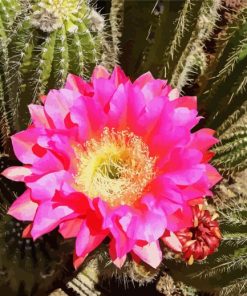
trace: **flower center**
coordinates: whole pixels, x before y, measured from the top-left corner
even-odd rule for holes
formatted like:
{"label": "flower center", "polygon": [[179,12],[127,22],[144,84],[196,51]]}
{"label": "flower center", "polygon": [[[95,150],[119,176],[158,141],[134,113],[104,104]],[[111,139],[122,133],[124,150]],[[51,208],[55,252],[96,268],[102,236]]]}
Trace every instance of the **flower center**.
{"label": "flower center", "polygon": [[75,181],[76,189],[85,193],[91,198],[99,197],[106,201],[113,206],[124,204],[130,205],[140,198],[145,188],[155,175],[154,166],[156,159],[149,156],[149,150],[146,144],[139,137],[128,131],[124,131],[118,132],[113,129],[105,128],[99,140],[92,139],[88,141],[82,146],[78,146],[74,147],[77,160],[77,172],[75,175]]}

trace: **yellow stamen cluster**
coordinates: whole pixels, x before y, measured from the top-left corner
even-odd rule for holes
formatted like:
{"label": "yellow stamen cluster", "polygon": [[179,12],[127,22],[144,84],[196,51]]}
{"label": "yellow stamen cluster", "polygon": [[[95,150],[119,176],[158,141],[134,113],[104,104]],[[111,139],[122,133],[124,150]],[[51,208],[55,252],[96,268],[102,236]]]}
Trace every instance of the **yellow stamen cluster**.
{"label": "yellow stamen cluster", "polygon": [[77,160],[77,172],[75,175],[75,186],[77,190],[85,193],[91,198],[100,197],[112,206],[123,204],[131,205],[142,195],[147,185],[153,178],[155,174],[154,168],[155,158],[150,157],[148,148],[141,138],[128,131],[124,131],[118,132],[113,129],[105,128],[99,140],[93,139],[89,140],[82,146],[78,146],[74,147]]}

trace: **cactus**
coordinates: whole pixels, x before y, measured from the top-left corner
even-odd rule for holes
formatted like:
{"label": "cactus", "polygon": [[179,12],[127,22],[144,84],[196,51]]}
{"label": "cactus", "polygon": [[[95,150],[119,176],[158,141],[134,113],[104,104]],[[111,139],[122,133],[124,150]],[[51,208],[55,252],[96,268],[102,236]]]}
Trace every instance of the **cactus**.
{"label": "cactus", "polygon": [[[126,3],[124,13],[122,48],[127,49],[121,60],[124,67],[126,65],[126,72],[135,77],[141,73],[149,70],[156,76],[167,78],[170,82],[180,90],[190,82],[193,72],[206,66],[206,56],[203,50],[204,43],[212,34],[219,16],[218,11],[221,6],[221,1],[210,1],[212,0],[200,1],[187,0],[185,1],[150,1],[141,8],[141,4],[136,1],[130,3]],[[140,9],[144,9],[144,13],[140,13]],[[137,16],[133,17],[136,12]]]}
{"label": "cactus", "polygon": [[158,293],[159,291],[162,295],[169,296],[195,296],[199,295],[199,294],[195,288],[187,286],[181,282],[174,282],[173,278],[166,273],[164,273],[159,279],[156,286]]}
{"label": "cactus", "polygon": [[8,86],[6,82],[7,78],[7,67],[8,53],[7,44],[9,40],[9,36],[11,32],[11,28],[13,24],[20,14],[20,10],[21,6],[19,1],[11,1],[4,0],[0,2],[0,110],[1,114],[0,123],[0,142],[7,151],[8,143],[8,139],[10,135],[12,130],[11,121],[9,114],[10,111],[7,105],[7,101],[9,100],[8,95]]}
{"label": "cactus", "polygon": [[[188,0],[184,1],[150,1],[141,7],[140,3],[133,1],[124,4],[122,39],[120,45],[123,50],[120,60],[126,71],[132,77],[136,77],[146,71],[151,71],[155,76],[167,78],[170,83],[180,91],[199,95],[199,109],[204,112],[206,119],[205,124],[216,129],[222,124],[226,117],[230,115],[242,105],[246,97],[246,24],[245,20],[247,11],[246,2],[239,7],[237,11],[231,10],[231,18],[222,20],[220,16],[226,8],[220,0],[214,1],[210,0],[200,1]],[[205,43],[214,48],[209,51],[205,50]]]}
{"label": "cactus", "polygon": [[61,243],[62,239],[53,233],[42,238],[34,242],[30,239],[24,239],[21,237],[25,225],[5,214],[6,208],[1,208],[0,229],[0,268],[5,271],[6,276],[6,280],[13,291],[26,295],[30,295],[32,294],[39,295],[52,288],[52,286],[56,280],[61,278],[64,275],[63,266],[69,257]]}
{"label": "cactus", "polygon": [[5,99],[5,104],[7,104],[12,116],[14,129],[17,130],[23,129],[29,121],[27,105],[36,101],[40,95],[45,94],[48,89],[61,87],[66,79],[68,72],[86,76],[98,62],[100,55],[100,50],[102,35],[102,19],[97,19],[97,13],[89,7],[86,1],[78,0],[71,1],[65,0],[52,1],[48,0],[36,1],[23,0],[18,2],[22,10],[10,28],[11,32],[8,39],[7,46],[8,51],[7,62],[7,68],[5,67],[4,71],[7,75],[6,83],[8,87],[7,94],[9,98]]}
{"label": "cactus", "polygon": [[[1,175],[0,176],[0,205],[4,205],[7,207],[15,200],[18,195],[23,193],[24,189],[24,185],[21,183],[17,183],[10,180]],[[10,156],[6,154],[2,153],[0,155],[0,170],[1,172],[5,169],[10,166],[17,165],[20,163],[14,159],[10,158]]]}
{"label": "cactus", "polygon": [[247,166],[246,154],[247,152],[247,131],[246,127],[247,121],[247,103],[245,102],[240,109],[234,112],[222,125],[218,130],[220,142],[214,149],[216,155],[213,161],[214,165],[219,169],[219,171],[225,175],[234,174],[235,172],[244,170]]}
{"label": "cactus", "polygon": [[218,59],[216,64],[215,61],[208,67],[207,72],[204,77],[199,77],[207,82],[203,85],[202,85],[199,93],[203,108],[206,112],[207,122],[207,126],[217,128],[222,124],[224,120],[242,105],[246,99],[246,86],[247,82],[246,77],[247,49],[247,28],[246,23],[247,9],[246,4],[238,13],[234,20],[220,36],[216,40],[216,49],[215,59]]}

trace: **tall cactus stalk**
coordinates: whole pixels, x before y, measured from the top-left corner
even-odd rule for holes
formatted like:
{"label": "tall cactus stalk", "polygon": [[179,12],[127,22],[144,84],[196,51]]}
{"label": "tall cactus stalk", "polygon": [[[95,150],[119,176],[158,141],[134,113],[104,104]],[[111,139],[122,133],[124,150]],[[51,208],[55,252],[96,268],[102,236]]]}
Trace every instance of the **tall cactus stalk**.
{"label": "tall cactus stalk", "polygon": [[203,107],[206,111],[207,121],[207,125],[216,128],[222,124],[226,117],[239,108],[246,99],[247,92],[246,89],[247,82],[246,78],[247,56],[247,26],[246,24],[247,8],[243,7],[237,15],[237,16],[233,22],[220,37],[215,41],[218,47],[216,53],[217,63],[215,63],[208,70],[206,81],[206,85],[201,90],[200,99],[202,103]]}
{"label": "tall cactus stalk", "polygon": [[10,111],[7,101],[9,100],[8,96],[9,86],[7,82],[8,62],[8,52],[7,45],[9,41],[9,37],[11,33],[11,28],[13,24],[20,14],[21,6],[19,0],[11,1],[4,0],[0,2],[0,111],[1,115],[0,122],[0,142],[5,150],[7,150],[9,139],[12,129]]}
{"label": "tall cactus stalk", "polygon": [[213,161],[214,165],[226,176],[243,170],[247,167],[247,161],[246,157],[247,153],[247,131],[246,127],[247,123],[247,103],[245,102],[240,109],[234,112],[222,125],[218,130],[220,142],[214,149],[216,155]]}
{"label": "tall cactus stalk", "polygon": [[4,72],[8,74],[6,83],[9,87],[7,103],[11,112],[15,129],[18,130],[24,128],[29,121],[27,105],[33,102],[36,102],[39,96],[46,93],[49,88],[57,88],[62,86],[69,72],[80,75],[86,76],[98,62],[100,56],[101,38],[103,38],[101,33],[102,27],[98,26],[92,8],[88,6],[87,1],[77,0],[72,1],[64,0],[49,1],[51,0],[33,1],[24,0],[19,2],[21,6],[21,13],[10,28],[11,32],[7,44],[8,53],[7,62],[7,67]]}

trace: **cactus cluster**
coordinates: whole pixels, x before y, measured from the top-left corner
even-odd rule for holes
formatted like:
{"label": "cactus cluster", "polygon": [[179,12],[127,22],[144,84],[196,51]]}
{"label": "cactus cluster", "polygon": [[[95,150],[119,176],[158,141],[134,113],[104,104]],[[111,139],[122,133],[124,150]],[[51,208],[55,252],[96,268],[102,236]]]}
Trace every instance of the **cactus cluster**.
{"label": "cactus cluster", "polygon": [[53,288],[54,282],[61,279],[65,273],[63,266],[68,262],[69,256],[68,251],[62,243],[62,238],[53,233],[43,237],[35,241],[29,238],[23,239],[22,235],[25,225],[6,214],[6,208],[2,207],[1,209],[0,226],[0,243],[1,247],[0,254],[0,268],[3,272],[4,270],[5,280],[14,292],[21,295],[42,295]]}
{"label": "cactus cluster", "polygon": [[199,92],[201,104],[206,113],[207,121],[207,126],[217,128],[224,122],[227,117],[240,108],[242,104],[246,101],[247,90],[246,88],[247,82],[246,78],[247,48],[247,27],[246,23],[247,7],[241,8],[230,25],[222,31],[216,39],[216,50],[213,61],[208,67],[207,71],[204,76],[199,78],[199,79],[202,84]]}
{"label": "cactus cluster", "polygon": [[218,130],[218,133],[220,141],[218,145],[213,149],[216,154],[214,161],[213,160],[214,165],[218,167],[219,171],[226,176],[230,175],[243,170],[247,167],[247,161],[246,157],[247,151],[247,131],[246,127],[247,121],[247,106],[246,101],[242,106],[231,115],[222,125]]}
{"label": "cactus cluster", "polygon": [[[203,50],[204,43],[212,34],[219,16],[218,11],[221,6],[221,0],[213,1],[209,0],[201,1],[185,0],[187,1],[150,1],[144,5],[137,1],[126,2],[124,6],[122,48],[124,49],[121,59],[122,64],[130,75],[135,77],[146,71],[151,71],[155,76],[164,77],[170,81],[172,85],[182,90],[184,86],[190,82],[194,71],[203,70],[206,66],[206,56]],[[139,12],[143,9],[143,13]]]}
{"label": "cactus cluster", "polygon": [[[99,61],[103,36],[102,31],[104,27],[104,20],[93,8],[88,5],[87,1],[77,0],[72,1],[64,0],[49,1],[51,0],[34,1],[23,0],[17,2],[20,8],[18,14],[13,23],[8,26],[9,33],[6,41],[3,39],[5,54],[3,58],[4,71],[1,71],[1,75],[4,76],[6,87],[4,94],[7,95],[3,99],[12,121],[11,127],[15,130],[19,130],[24,128],[29,122],[28,110],[27,105],[38,100],[39,96],[45,94],[49,88],[57,88],[62,86],[69,72],[72,73],[86,76]],[[0,10],[1,17],[3,18],[4,10]]]}

